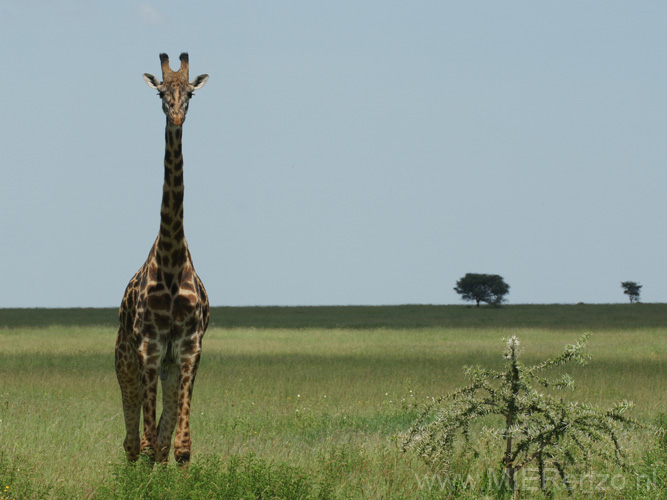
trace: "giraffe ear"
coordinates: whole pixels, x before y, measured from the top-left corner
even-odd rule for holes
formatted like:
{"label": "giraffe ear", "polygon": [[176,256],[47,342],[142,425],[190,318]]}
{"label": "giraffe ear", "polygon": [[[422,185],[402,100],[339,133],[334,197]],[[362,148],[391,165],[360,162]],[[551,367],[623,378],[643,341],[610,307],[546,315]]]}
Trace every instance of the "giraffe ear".
{"label": "giraffe ear", "polygon": [[157,89],[158,87],[161,83],[157,78],[150,74],[146,73],[142,75],[144,79],[150,88]]}
{"label": "giraffe ear", "polygon": [[192,90],[196,90],[200,89],[204,86],[207,81],[210,75],[204,74],[196,77],[190,84],[192,86]]}

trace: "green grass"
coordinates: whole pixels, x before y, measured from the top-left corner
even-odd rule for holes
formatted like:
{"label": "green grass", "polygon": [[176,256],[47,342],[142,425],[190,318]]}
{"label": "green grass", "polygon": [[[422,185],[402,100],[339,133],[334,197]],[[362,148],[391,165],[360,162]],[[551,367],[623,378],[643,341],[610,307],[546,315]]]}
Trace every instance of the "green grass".
{"label": "green grass", "polygon": [[[667,306],[662,304],[623,305],[507,306],[499,309],[444,306],[253,308],[214,308],[195,388],[192,419],[193,463],[187,474],[172,466],[151,471],[125,466],[122,453],[123,425],[119,391],[113,368],[116,311],[84,309],[68,310],[0,310],[0,499],[6,486],[10,487],[7,498],[184,498],[183,491],[191,491],[189,498],[212,498],[225,487],[229,498],[259,498],[259,489],[278,498],[443,498],[434,473],[416,457],[400,453],[394,437],[407,429],[417,412],[416,405],[446,393],[464,383],[462,367],[470,363],[501,367],[502,338],[516,332],[524,347],[526,364],[553,355],[587,331],[594,332],[587,350],[594,357],[587,366],[569,369],[578,385],[571,398],[605,406],[624,398],[636,402],[635,416],[648,423],[667,409]],[[650,435],[630,436],[627,445],[639,463],[655,441]],[[602,498],[630,497],[628,489],[603,492]],[[479,497],[479,491],[463,491],[456,495]],[[654,464],[665,458],[654,450]],[[144,491],[132,497],[126,491]]]}

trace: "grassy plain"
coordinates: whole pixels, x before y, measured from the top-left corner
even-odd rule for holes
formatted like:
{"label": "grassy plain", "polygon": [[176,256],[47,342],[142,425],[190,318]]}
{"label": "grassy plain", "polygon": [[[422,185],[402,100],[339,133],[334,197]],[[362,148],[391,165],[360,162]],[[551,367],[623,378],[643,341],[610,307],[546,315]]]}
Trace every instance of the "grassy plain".
{"label": "grassy plain", "polygon": [[[667,304],[626,305],[516,305],[497,309],[454,306],[250,308],[214,308],[195,388],[192,422],[194,470],[213,461],[222,469],[240,460],[269,472],[273,466],[295,467],[282,475],[310,478],[308,487],[292,498],[444,498],[450,495],[432,480],[434,472],[411,454],[402,454],[395,438],[408,428],[420,405],[463,384],[463,365],[502,366],[502,338],[516,333],[522,342],[526,364],[553,355],[588,331],[593,333],[587,350],[593,357],[588,366],[568,368],[577,385],[569,397],[606,407],[622,399],[634,400],[636,417],[649,423],[667,408]],[[119,477],[125,475],[121,443],[124,435],[120,396],[114,372],[115,309],[0,309],[0,498],[122,498]],[[632,436],[626,445],[639,462],[655,441],[649,435]],[[591,492],[603,498],[628,498],[627,487]],[[656,486],[644,498],[659,498],[665,492]],[[148,492],[136,497],[152,498]],[[211,492],[200,498],[215,498]],[[477,490],[469,498],[480,497]]]}

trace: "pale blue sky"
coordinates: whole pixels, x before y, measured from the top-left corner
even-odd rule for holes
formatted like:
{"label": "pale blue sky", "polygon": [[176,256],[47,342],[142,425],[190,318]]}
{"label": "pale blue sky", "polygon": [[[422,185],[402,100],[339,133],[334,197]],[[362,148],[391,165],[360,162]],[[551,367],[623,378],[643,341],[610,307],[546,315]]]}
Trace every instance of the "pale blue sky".
{"label": "pale blue sky", "polygon": [[179,52],[189,51],[192,75],[210,73],[209,83],[193,98],[184,131],[186,233],[195,264],[214,305],[461,303],[452,286],[468,271],[501,274],[511,286],[509,303],[625,302],[619,282],[629,279],[643,283],[643,301],[667,301],[666,169],[667,147],[667,3],[655,1],[518,2],[270,1],[161,2],[80,0],[11,0],[0,3],[0,40],[3,56],[1,137],[0,230],[2,237],[0,307],[118,306],[128,280],[142,264],[157,233],[162,184],[164,118],[158,98],[140,77],[145,72],[160,75],[158,54],[166,51],[177,64]]}

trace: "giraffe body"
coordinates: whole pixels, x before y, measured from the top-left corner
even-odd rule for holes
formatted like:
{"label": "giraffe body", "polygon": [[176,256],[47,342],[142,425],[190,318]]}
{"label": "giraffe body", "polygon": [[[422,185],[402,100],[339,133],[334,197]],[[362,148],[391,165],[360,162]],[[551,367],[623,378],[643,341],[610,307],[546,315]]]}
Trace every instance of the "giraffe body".
{"label": "giraffe body", "polygon": [[[168,461],[172,435],[175,427],[174,454],[178,463],[187,463],[190,458],[191,443],[189,421],[192,392],[201,353],[203,335],[208,325],[209,305],[205,289],[194,268],[183,230],[183,181],[182,128],[189,101],[194,91],[204,85],[209,76],[201,75],[192,82],[188,82],[188,55],[181,53],[181,67],[177,73],[170,70],[167,54],[161,54],[163,82],[146,73],[144,78],[150,87],[158,89],[167,119],[165,135],[165,172],[159,233],[146,261],[127,286],[119,311],[120,324],[115,348],[115,368],[121,390],[126,429],[124,448],[129,459],[136,460],[140,453],[146,453],[159,462]],[[163,408],[160,420],[156,425],[156,414],[158,377],[162,383]],[[140,418],[143,410],[144,433],[140,440]]]}

